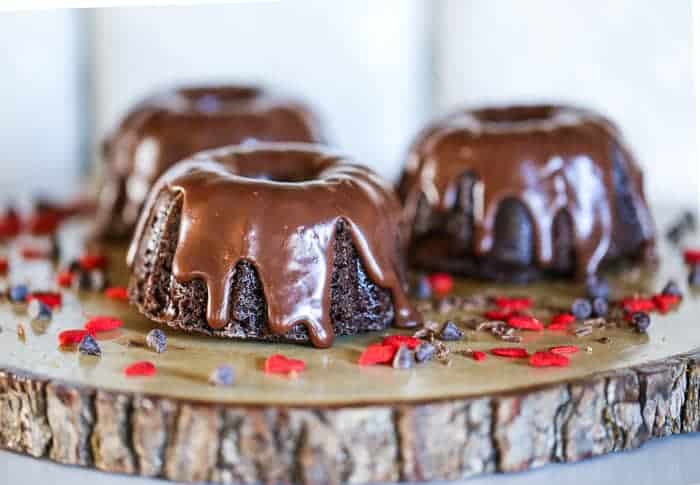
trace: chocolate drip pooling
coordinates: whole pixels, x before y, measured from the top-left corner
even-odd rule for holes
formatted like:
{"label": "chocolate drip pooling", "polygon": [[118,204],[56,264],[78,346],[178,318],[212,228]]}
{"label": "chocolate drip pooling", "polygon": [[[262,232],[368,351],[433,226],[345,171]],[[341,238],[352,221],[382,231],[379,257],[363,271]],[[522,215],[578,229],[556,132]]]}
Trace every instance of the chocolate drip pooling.
{"label": "chocolate drip pooling", "polygon": [[[434,213],[446,214],[455,209],[466,197],[459,191],[461,178],[466,174],[473,178],[471,218],[470,252],[477,257],[487,256],[500,241],[496,240],[497,217],[501,208],[510,203],[525,209],[534,230],[534,260],[540,268],[551,268],[558,263],[553,241],[556,228],[570,227],[576,273],[579,278],[594,275],[616,239],[620,239],[618,215],[624,210],[641,232],[641,243],[653,245],[653,224],[644,199],[642,175],[629,152],[619,139],[619,134],[613,125],[602,117],[581,109],[552,106],[524,106],[458,112],[432,125],[419,136],[411,151],[400,189],[409,222],[416,220],[422,199]],[[624,208],[620,207],[620,184],[615,180],[621,176],[625,178]]]}
{"label": "chocolate drip pooling", "polygon": [[331,346],[334,336],[330,313],[330,291],[337,224],[342,220],[347,227],[365,270],[375,284],[390,291],[395,311],[395,326],[414,327],[421,318],[410,305],[402,285],[402,242],[398,225],[401,208],[391,189],[369,170],[349,163],[317,147],[291,144],[262,144],[255,147],[236,147],[208,152],[172,168],[158,181],[144,211],[128,256],[131,265],[151,207],[161,190],[181,193],[182,203],[179,238],[173,261],[173,274],[179,282],[201,279],[207,284],[207,321],[210,328],[221,329],[231,320],[229,289],[235,266],[239,261],[246,260],[254,266],[262,284],[267,308],[267,324],[272,333],[286,335],[297,324],[305,324],[313,345],[320,347]]}

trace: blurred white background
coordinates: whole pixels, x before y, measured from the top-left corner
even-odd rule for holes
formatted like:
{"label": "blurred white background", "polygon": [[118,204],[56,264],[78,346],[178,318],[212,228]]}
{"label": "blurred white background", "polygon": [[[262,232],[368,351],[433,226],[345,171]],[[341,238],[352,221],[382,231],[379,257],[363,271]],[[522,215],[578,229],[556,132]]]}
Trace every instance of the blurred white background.
{"label": "blurred white background", "polygon": [[92,160],[99,139],[134,102],[155,89],[185,81],[212,80],[262,81],[307,98],[322,114],[333,142],[390,178],[398,176],[402,154],[418,128],[431,117],[462,104],[529,102],[541,100],[565,101],[589,106],[604,112],[619,123],[647,172],[647,190],[654,202],[697,205],[700,191],[700,166],[697,159],[691,53],[692,26],[690,1],[620,0],[613,1],[563,2],[556,0],[471,0],[290,0],[227,5],[42,11],[0,14],[0,119],[0,200],[28,190],[62,194],[78,189],[81,171]]}

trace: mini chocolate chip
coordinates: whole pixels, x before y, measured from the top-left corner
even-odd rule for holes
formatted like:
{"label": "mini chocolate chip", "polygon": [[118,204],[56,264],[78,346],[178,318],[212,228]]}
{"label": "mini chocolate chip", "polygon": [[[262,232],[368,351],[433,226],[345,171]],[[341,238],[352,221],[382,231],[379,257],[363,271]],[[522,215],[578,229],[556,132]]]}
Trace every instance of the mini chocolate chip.
{"label": "mini chocolate chip", "polygon": [[44,303],[37,299],[33,299],[29,304],[27,308],[27,312],[29,317],[33,320],[50,320],[52,316],[52,312],[50,307]]}
{"label": "mini chocolate chip", "polygon": [[586,299],[578,299],[574,301],[571,307],[571,311],[577,320],[583,320],[587,319],[591,316],[593,309],[591,303]]}
{"label": "mini chocolate chip", "polygon": [[9,290],[9,299],[13,302],[24,302],[28,296],[29,291],[26,285],[14,285]]}
{"label": "mini chocolate chip", "polygon": [[700,288],[700,265],[694,265],[691,269],[688,276],[688,281],[689,285],[693,287]]}
{"label": "mini chocolate chip", "polygon": [[149,331],[146,337],[146,342],[147,346],[156,352],[161,353],[165,351],[167,347],[167,338],[163,331],[156,328]]}
{"label": "mini chocolate chip", "polygon": [[432,294],[432,289],[428,276],[423,275],[418,278],[413,288],[413,296],[417,299],[426,300],[431,298]]}
{"label": "mini chocolate chip", "polygon": [[636,328],[638,332],[643,333],[647,332],[651,325],[651,319],[648,313],[642,312],[636,312],[631,315],[631,322]]}
{"label": "mini chocolate chip", "polygon": [[233,368],[230,365],[224,364],[219,366],[213,370],[209,377],[209,383],[216,386],[229,386],[233,385],[235,378],[235,373]]}
{"label": "mini chocolate chip", "polygon": [[608,299],[610,291],[609,286],[606,280],[596,276],[593,276],[588,278],[586,285],[586,290],[588,298],[601,298]]}
{"label": "mini chocolate chip", "polygon": [[87,333],[82,339],[79,344],[78,349],[79,352],[84,355],[101,356],[101,350],[97,342],[94,337]]}
{"label": "mini chocolate chip", "polygon": [[413,352],[409,350],[405,344],[402,344],[395,353],[392,365],[393,368],[402,370],[412,368],[414,364],[414,357]]}
{"label": "mini chocolate chip", "polygon": [[664,287],[661,292],[663,295],[667,295],[681,297],[683,296],[681,291],[678,285],[674,280],[669,280]]}
{"label": "mini chocolate chip", "polygon": [[416,362],[421,363],[428,361],[432,359],[435,353],[435,349],[434,345],[428,342],[424,342],[419,344],[415,351],[415,358]]}
{"label": "mini chocolate chip", "polygon": [[451,320],[447,320],[443,325],[438,335],[439,339],[447,341],[453,341],[462,339],[464,334],[461,329],[457,327],[455,323]]}
{"label": "mini chocolate chip", "polygon": [[598,297],[600,298],[595,298],[591,300],[592,314],[593,317],[605,317],[607,314],[609,305],[606,299]]}

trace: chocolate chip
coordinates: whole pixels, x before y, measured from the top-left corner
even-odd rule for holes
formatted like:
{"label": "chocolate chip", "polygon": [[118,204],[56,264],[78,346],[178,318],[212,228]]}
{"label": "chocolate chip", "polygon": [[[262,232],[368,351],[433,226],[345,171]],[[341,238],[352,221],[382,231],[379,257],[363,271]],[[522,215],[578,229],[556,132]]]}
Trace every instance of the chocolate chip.
{"label": "chocolate chip", "polygon": [[146,337],[146,342],[147,346],[156,352],[161,353],[165,351],[167,347],[167,338],[163,331],[159,329],[153,329],[149,331]]}
{"label": "chocolate chip", "polygon": [[589,298],[601,298],[608,299],[610,291],[609,286],[606,280],[596,276],[592,276],[587,279],[586,287],[586,291]]}
{"label": "chocolate chip", "polygon": [[577,320],[584,320],[590,317],[593,311],[591,303],[586,299],[576,299],[572,305],[571,311]]}
{"label": "chocolate chip", "polygon": [[681,291],[678,285],[674,280],[669,280],[664,287],[661,292],[663,295],[667,295],[681,297],[683,296]]}
{"label": "chocolate chip", "polygon": [[412,368],[414,364],[414,357],[413,352],[411,352],[405,344],[402,344],[395,353],[392,365],[393,368],[402,370]]}
{"label": "chocolate chip", "polygon": [[78,349],[79,352],[84,355],[97,356],[101,356],[101,350],[97,342],[94,337],[87,333],[82,339],[79,344]]}
{"label": "chocolate chip", "polygon": [[414,298],[424,300],[430,299],[432,295],[432,288],[428,277],[422,274],[418,279],[413,287],[413,294]]}
{"label": "chocolate chip", "polygon": [[608,303],[606,299],[598,297],[600,298],[595,298],[591,300],[592,314],[593,317],[606,317],[608,310]]}
{"label": "chocolate chip", "polygon": [[421,363],[432,360],[435,353],[435,349],[434,345],[428,342],[424,342],[419,344],[415,351],[415,358],[416,362]]}
{"label": "chocolate chip", "polygon": [[52,316],[52,311],[50,307],[44,303],[37,299],[33,299],[29,304],[27,308],[27,312],[29,317],[33,320],[50,320]]}
{"label": "chocolate chip", "polygon": [[15,302],[24,302],[28,296],[29,292],[26,285],[15,285],[10,288],[8,294],[10,301]]}
{"label": "chocolate chip", "polygon": [[636,312],[631,315],[631,322],[636,328],[638,332],[643,333],[647,332],[651,325],[651,319],[648,313],[641,312]]}
{"label": "chocolate chip", "polygon": [[693,287],[700,288],[700,265],[694,265],[691,269],[688,276],[688,284]]}
{"label": "chocolate chip", "polygon": [[213,370],[209,377],[209,383],[216,386],[230,386],[234,384],[235,378],[235,373],[233,368],[230,365],[224,364],[219,366]]}
{"label": "chocolate chip", "polygon": [[459,340],[463,338],[463,333],[461,329],[456,326],[452,320],[447,320],[442,327],[438,335],[438,338],[445,341],[452,341]]}

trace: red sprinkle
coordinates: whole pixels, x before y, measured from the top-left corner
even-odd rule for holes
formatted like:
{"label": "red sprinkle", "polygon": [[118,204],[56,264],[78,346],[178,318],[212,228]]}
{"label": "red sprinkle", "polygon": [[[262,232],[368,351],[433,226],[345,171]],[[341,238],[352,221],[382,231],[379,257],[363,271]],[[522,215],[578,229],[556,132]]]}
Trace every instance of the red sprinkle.
{"label": "red sprinkle", "polygon": [[452,277],[446,273],[434,273],[429,276],[429,281],[433,291],[438,294],[444,294],[448,293],[452,290],[454,282]]}
{"label": "red sprinkle", "polygon": [[62,271],[57,274],[56,279],[57,283],[60,287],[65,288],[72,286],[73,277],[73,273],[66,271]]}
{"label": "red sprinkle", "polygon": [[516,314],[516,313],[506,310],[491,310],[484,313],[484,317],[490,320],[497,321],[506,321],[512,316]]}
{"label": "red sprinkle", "polygon": [[58,335],[59,346],[69,346],[78,344],[88,333],[85,329],[71,329],[67,330],[61,331]]}
{"label": "red sprinkle", "polygon": [[28,260],[34,260],[47,258],[49,256],[45,252],[39,249],[28,246],[21,248],[20,253],[23,259]]}
{"label": "red sprinkle", "polygon": [[155,365],[151,362],[147,361],[137,361],[124,368],[123,372],[127,376],[131,377],[136,376],[152,376],[156,374],[156,369]]}
{"label": "red sprinkle", "polygon": [[394,347],[397,349],[402,345],[406,345],[411,350],[415,349],[422,341],[414,337],[401,335],[392,335],[384,338],[381,345],[386,345]]}
{"label": "red sprinkle", "polygon": [[367,346],[360,356],[358,364],[362,366],[381,364],[387,363],[392,361],[398,347],[391,345],[373,344],[368,346]]}
{"label": "red sprinkle", "polygon": [[0,257],[0,275],[6,275],[9,270],[9,263],[7,259],[3,257]]}
{"label": "red sprinkle", "polygon": [[686,249],[683,254],[684,254],[684,259],[686,263],[690,265],[694,265],[700,263],[700,249]]}
{"label": "red sprinkle", "polygon": [[523,330],[540,331],[543,329],[543,326],[539,320],[531,316],[515,315],[508,317],[507,324],[511,327]]}
{"label": "red sprinkle", "polygon": [[474,360],[479,362],[485,360],[487,356],[485,355],[487,354],[481,351],[473,351],[471,355]]}
{"label": "red sprinkle", "polygon": [[40,301],[52,309],[62,306],[62,294],[55,292],[36,292],[29,295],[27,301],[30,302],[33,300],[37,300]]}
{"label": "red sprinkle", "polygon": [[87,332],[93,333],[113,330],[119,328],[123,325],[123,321],[119,319],[105,316],[98,316],[94,317],[87,322],[84,327]]}
{"label": "red sprinkle", "polygon": [[496,297],[494,301],[495,305],[502,309],[513,310],[526,310],[530,308],[532,304],[531,299],[526,297],[518,298]]}
{"label": "red sprinkle", "polygon": [[621,301],[621,304],[624,309],[629,312],[647,312],[652,311],[656,309],[656,305],[652,299],[647,298],[629,297],[631,298],[626,298]]}
{"label": "red sprinkle", "polygon": [[569,313],[561,313],[553,316],[547,328],[549,330],[565,330],[569,325],[573,323],[576,319],[574,315]]}
{"label": "red sprinkle", "polygon": [[561,355],[568,354],[574,354],[579,352],[579,348],[574,345],[563,345],[561,346],[555,346],[548,349],[548,351],[552,353]]}
{"label": "red sprinkle", "polygon": [[47,211],[34,215],[28,222],[28,230],[33,235],[47,235],[55,233],[61,222],[62,218],[60,214],[54,211]]}
{"label": "red sprinkle", "polygon": [[0,218],[0,238],[9,238],[17,236],[21,230],[21,222],[17,214],[12,212]]}
{"label": "red sprinkle", "polygon": [[490,350],[491,354],[496,356],[512,358],[527,358],[529,355],[528,351],[524,348],[520,347],[504,347],[502,348],[494,348]]}
{"label": "red sprinkle", "polygon": [[81,268],[87,271],[98,269],[104,269],[107,265],[107,260],[106,256],[97,254],[85,254],[79,258],[79,263]]}
{"label": "red sprinkle", "polygon": [[656,294],[652,298],[656,308],[660,313],[664,314],[666,313],[680,302],[681,298],[677,295]]}
{"label": "red sprinkle", "polygon": [[121,301],[128,301],[128,293],[126,288],[122,287],[110,287],[105,290],[105,296],[110,299]]}
{"label": "red sprinkle", "polygon": [[301,360],[288,358],[280,354],[273,354],[266,359],[264,366],[265,372],[269,373],[288,374],[291,372],[302,372],[305,368],[305,362]]}
{"label": "red sprinkle", "polygon": [[529,359],[529,364],[534,367],[568,367],[570,363],[569,358],[564,355],[559,354],[547,351],[540,351],[534,353]]}

